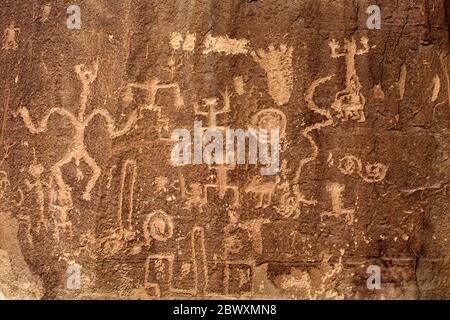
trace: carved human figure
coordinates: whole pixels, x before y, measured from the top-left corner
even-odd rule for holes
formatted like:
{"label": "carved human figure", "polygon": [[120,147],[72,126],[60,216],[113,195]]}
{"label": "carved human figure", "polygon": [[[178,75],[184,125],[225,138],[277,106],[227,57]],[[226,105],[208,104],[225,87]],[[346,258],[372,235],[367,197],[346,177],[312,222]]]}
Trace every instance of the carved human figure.
{"label": "carved human figure", "polygon": [[364,37],[360,40],[363,46],[363,49],[358,50],[356,41],[352,36],[351,40],[344,40],[343,50],[339,53],[340,46],[335,39],[332,40],[329,45],[331,49],[331,57],[334,58],[345,57],[346,67],[346,88],[343,90],[336,93],[335,99],[331,107],[338,113],[337,117],[344,120],[342,121],[355,120],[361,122],[365,122],[364,108],[366,100],[361,91],[362,87],[356,72],[356,65],[355,56],[369,53],[368,39]]}
{"label": "carved human figure", "polygon": [[71,144],[67,151],[57,163],[52,166],[51,173],[58,186],[59,200],[71,202],[71,189],[65,182],[62,173],[62,168],[73,160],[78,168],[82,159],[92,171],[92,175],[86,185],[82,198],[89,202],[91,198],[91,192],[101,174],[101,169],[87,151],[85,140],[85,133],[86,129],[92,120],[98,116],[103,117],[107,123],[107,127],[110,138],[114,139],[123,135],[130,131],[137,120],[141,118],[140,114],[135,110],[130,114],[126,123],[121,129],[117,129],[113,118],[106,109],[95,108],[88,117],[84,116],[90,91],[90,87],[97,77],[98,67],[98,62],[95,62],[93,69],[88,69],[83,65],[78,65],[74,68],[82,84],[82,90],[80,96],[80,106],[78,116],[63,108],[57,107],[52,107],[36,126],[30,116],[28,108],[22,107],[18,111],[29,131],[33,134],[37,134],[47,131],[48,122],[53,114],[59,115],[68,119],[70,122],[74,131],[74,135],[71,140]]}

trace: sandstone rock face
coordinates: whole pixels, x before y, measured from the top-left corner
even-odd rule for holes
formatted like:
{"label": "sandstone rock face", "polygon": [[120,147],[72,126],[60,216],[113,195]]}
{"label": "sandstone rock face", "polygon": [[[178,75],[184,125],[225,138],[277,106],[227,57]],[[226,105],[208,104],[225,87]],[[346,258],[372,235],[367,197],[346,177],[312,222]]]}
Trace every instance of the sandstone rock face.
{"label": "sandstone rock face", "polygon": [[[80,0],[71,7],[61,1],[3,0],[0,11],[0,25],[4,32],[1,42],[0,227],[0,299],[97,299],[101,298],[148,299],[216,298],[331,299],[450,299],[450,186],[450,93],[447,0],[387,1],[263,0],[171,0]],[[279,143],[271,146],[272,162],[251,161],[251,149],[245,152],[244,163],[174,163],[175,129],[193,135],[196,120],[198,132],[271,129],[278,129]],[[368,27],[372,12],[367,8],[374,3],[381,8],[381,29]],[[205,137],[189,144],[186,159],[194,159],[193,149],[208,145]],[[249,136],[247,141],[264,141],[263,136]],[[217,160],[222,143],[212,154]],[[272,164],[275,171],[263,173]]]}

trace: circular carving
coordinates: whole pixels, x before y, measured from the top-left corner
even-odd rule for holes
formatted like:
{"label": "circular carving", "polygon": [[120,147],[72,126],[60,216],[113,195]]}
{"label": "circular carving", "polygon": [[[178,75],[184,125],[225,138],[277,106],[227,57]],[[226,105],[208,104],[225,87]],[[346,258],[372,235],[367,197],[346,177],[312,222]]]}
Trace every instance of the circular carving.
{"label": "circular carving", "polygon": [[286,115],[282,111],[272,108],[266,109],[261,110],[255,114],[252,118],[251,125],[252,129],[256,130],[261,129],[265,129],[268,135],[272,129],[279,129],[279,138],[284,138],[285,137],[287,122]]}
{"label": "circular carving", "polygon": [[144,236],[147,241],[150,241],[150,237],[158,241],[165,241],[171,238],[173,235],[174,226],[172,217],[161,210],[157,210],[148,215],[147,216],[144,222]]}

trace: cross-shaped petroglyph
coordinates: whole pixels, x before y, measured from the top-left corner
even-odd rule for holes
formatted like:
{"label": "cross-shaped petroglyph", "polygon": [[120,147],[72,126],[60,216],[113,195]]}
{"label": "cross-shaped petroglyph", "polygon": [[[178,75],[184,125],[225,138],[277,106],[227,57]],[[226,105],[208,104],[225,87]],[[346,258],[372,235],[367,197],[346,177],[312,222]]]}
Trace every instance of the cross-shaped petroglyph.
{"label": "cross-shaped petroglyph", "polygon": [[346,88],[343,90],[336,93],[335,99],[331,107],[339,114],[336,116],[344,121],[353,120],[360,122],[365,122],[364,108],[365,104],[365,98],[361,92],[362,87],[356,71],[356,65],[355,56],[369,53],[368,39],[364,37],[360,40],[363,46],[363,49],[358,50],[356,41],[352,36],[352,40],[344,40],[343,50],[339,53],[340,46],[335,39],[332,40],[329,45],[331,49],[331,57],[336,58],[345,57],[346,67]]}
{"label": "cross-shaped petroglyph", "polygon": [[127,85],[124,97],[125,102],[132,102],[134,99],[133,88],[143,90],[147,92],[144,105],[140,106],[140,110],[147,110],[157,112],[157,121],[158,125],[157,127],[159,139],[165,141],[170,141],[169,130],[169,118],[163,114],[163,106],[157,105],[156,101],[157,95],[160,90],[173,90],[175,100],[173,105],[177,108],[184,106],[184,101],[178,84],[174,83],[162,84],[158,78],[153,78],[142,83],[131,83]]}
{"label": "cross-shaped petroglyph", "polygon": [[342,198],[342,194],[346,187],[338,183],[327,183],[327,191],[331,194],[332,212],[324,212],[320,214],[320,216],[322,222],[324,217],[336,217],[345,216],[346,223],[350,225],[353,224],[354,219],[354,215],[355,209],[343,209],[344,206]]}
{"label": "cross-shaped petroglyph", "polygon": [[[106,109],[96,108],[85,118],[85,114],[92,83],[96,80],[98,71],[98,60],[91,69],[87,68],[84,64],[75,66],[75,70],[82,84],[82,90],[80,94],[80,104],[78,116],[61,107],[55,107],[51,108],[37,125],[34,124],[27,108],[23,107],[18,111],[29,131],[33,134],[37,134],[47,131],[48,122],[53,114],[59,115],[69,120],[75,132],[71,142],[69,149],[56,164],[51,167],[51,173],[57,184],[58,188],[58,201],[63,202],[72,203],[71,189],[65,182],[62,173],[62,168],[73,160],[78,168],[80,164],[80,159],[84,161],[92,171],[92,176],[87,183],[82,198],[89,202],[91,198],[91,193],[101,173],[101,169],[93,158],[89,154],[87,150],[84,136],[86,129],[92,120],[97,116],[103,117],[107,123],[107,127],[110,138],[114,139],[127,134],[142,116],[135,110],[130,114],[126,123],[121,129],[117,129],[114,120]],[[78,171],[78,178],[83,179],[82,171]]]}
{"label": "cross-shaped petroglyph", "polygon": [[237,186],[228,185],[228,171],[231,171],[235,169],[235,165],[231,166],[220,165],[218,166],[213,166],[209,169],[214,169],[216,173],[216,184],[204,184],[204,193],[205,201],[209,200],[208,199],[208,189],[216,189],[221,200],[225,198],[226,192],[230,190],[233,194],[233,200],[234,198],[233,204],[234,208],[239,206],[239,187]]}

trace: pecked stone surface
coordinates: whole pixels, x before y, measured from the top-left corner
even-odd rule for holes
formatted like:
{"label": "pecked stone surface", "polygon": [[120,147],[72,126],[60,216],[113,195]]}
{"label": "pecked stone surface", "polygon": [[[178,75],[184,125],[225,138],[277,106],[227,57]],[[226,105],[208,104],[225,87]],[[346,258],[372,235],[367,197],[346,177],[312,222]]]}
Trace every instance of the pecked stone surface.
{"label": "pecked stone surface", "polygon": [[[382,29],[368,30],[368,1],[282,0],[247,1],[241,0],[142,1],[80,0],[81,29],[67,28],[67,4],[50,0],[3,0],[0,11],[0,26],[4,31],[1,42],[0,229],[0,299],[105,299],[250,298],[297,299],[450,299],[449,218],[450,96],[447,0],[376,1],[381,8]],[[194,121],[202,121],[203,128],[237,129],[280,128],[280,170],[276,175],[261,176],[262,164],[213,165],[199,164],[175,166],[170,159],[175,142],[170,139],[175,128],[194,132]],[[367,287],[368,267],[380,268],[382,289],[371,290]]]}

